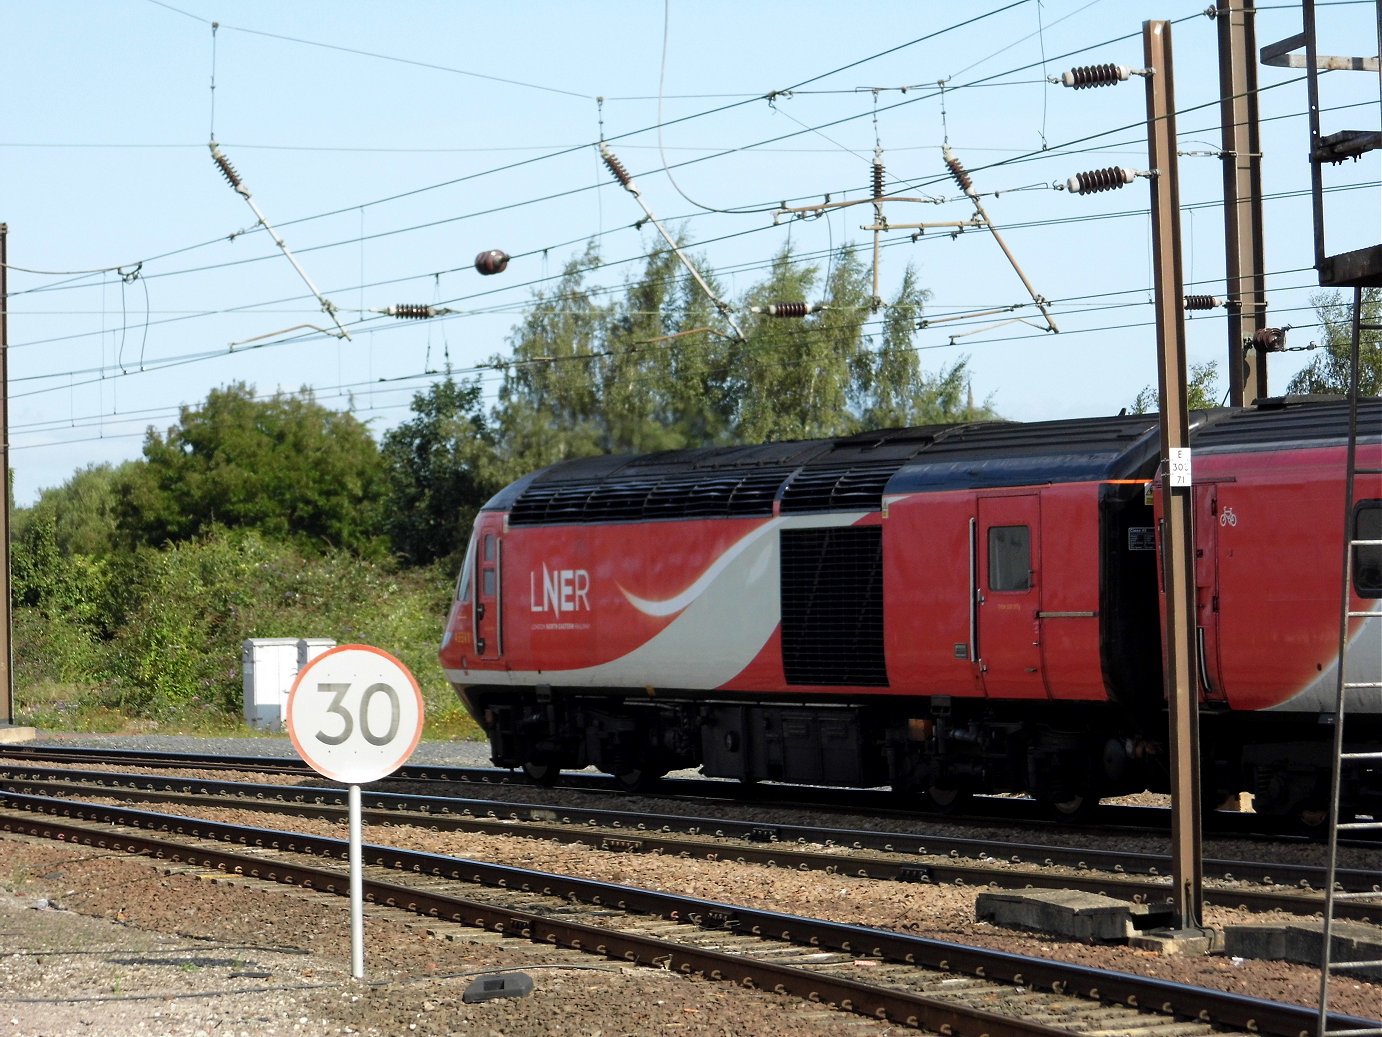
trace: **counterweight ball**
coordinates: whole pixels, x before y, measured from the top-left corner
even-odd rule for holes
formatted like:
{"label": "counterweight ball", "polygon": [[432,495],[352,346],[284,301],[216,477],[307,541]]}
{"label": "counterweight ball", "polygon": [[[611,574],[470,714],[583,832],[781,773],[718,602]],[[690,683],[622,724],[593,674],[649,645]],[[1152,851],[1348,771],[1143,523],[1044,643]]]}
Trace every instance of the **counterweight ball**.
{"label": "counterweight ball", "polygon": [[478,253],[474,263],[476,270],[483,275],[493,275],[504,271],[508,264],[510,257],[506,252],[498,249],[494,249]]}

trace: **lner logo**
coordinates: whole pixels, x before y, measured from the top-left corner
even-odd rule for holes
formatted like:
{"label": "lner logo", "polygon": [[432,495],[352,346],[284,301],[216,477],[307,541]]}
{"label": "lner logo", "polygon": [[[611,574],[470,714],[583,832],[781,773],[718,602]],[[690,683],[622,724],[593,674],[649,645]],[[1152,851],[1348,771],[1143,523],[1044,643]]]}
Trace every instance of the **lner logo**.
{"label": "lner logo", "polygon": [[538,573],[530,572],[530,591],[531,611],[535,613],[551,613],[558,616],[579,611],[590,611],[589,597],[590,579],[588,571],[584,569],[550,569],[543,563],[541,575],[541,595],[538,591]]}

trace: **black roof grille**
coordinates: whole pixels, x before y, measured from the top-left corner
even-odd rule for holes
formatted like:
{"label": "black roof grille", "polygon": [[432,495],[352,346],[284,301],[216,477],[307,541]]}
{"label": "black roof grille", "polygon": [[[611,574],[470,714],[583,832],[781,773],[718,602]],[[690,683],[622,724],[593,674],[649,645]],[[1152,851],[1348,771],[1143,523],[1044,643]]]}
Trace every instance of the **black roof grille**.
{"label": "black roof grille", "polygon": [[[1335,397],[1288,396],[1257,401],[1253,407],[1222,412],[1217,420],[1192,435],[1192,445],[1197,448],[1263,446],[1286,444],[1305,446],[1346,439],[1348,432],[1348,405],[1346,400]],[[1363,438],[1382,436],[1382,400],[1373,397],[1359,400],[1357,435]]]}
{"label": "black roof grille", "polygon": [[902,459],[879,464],[801,470],[784,488],[781,506],[782,513],[795,512],[851,510],[880,511],[883,491],[892,475],[901,467]]}
{"label": "black roof grille", "polygon": [[510,525],[525,525],[576,522],[611,522],[666,518],[765,516],[772,514],[773,501],[787,471],[757,469],[745,471],[716,471],[618,481],[566,483],[556,482],[530,484],[514,503],[509,516]]}

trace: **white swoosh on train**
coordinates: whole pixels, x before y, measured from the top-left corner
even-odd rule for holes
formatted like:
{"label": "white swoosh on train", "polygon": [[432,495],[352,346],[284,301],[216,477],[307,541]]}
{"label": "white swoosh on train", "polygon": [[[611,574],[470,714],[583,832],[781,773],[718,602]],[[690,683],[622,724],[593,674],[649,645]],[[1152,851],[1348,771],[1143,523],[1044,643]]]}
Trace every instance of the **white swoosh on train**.
{"label": "white swoosh on train", "polygon": [[644,614],[655,617],[663,617],[673,615],[683,610],[700,596],[714,579],[758,540],[782,524],[783,519],[779,517],[771,520],[747,534],[728,548],[687,588],[672,597],[660,600],[646,599],[633,594],[619,584],[619,589],[632,606]]}

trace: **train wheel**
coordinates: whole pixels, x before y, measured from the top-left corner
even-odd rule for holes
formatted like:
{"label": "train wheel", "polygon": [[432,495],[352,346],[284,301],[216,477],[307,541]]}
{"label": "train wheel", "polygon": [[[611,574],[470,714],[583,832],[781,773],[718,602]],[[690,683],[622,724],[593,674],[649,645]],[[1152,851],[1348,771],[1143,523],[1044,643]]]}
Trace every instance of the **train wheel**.
{"label": "train wheel", "polygon": [[560,775],[560,769],[557,765],[547,762],[529,761],[524,763],[522,768],[526,776],[534,783],[546,787],[553,787],[557,782]]}
{"label": "train wheel", "polygon": [[[1324,838],[1328,835],[1329,812],[1329,804],[1313,798],[1295,808],[1293,819],[1295,830],[1315,838]],[[1343,816],[1347,816],[1347,811],[1340,811]]]}
{"label": "train wheel", "polygon": [[972,798],[970,791],[953,787],[933,786],[928,787],[925,793],[925,800],[931,808],[943,814],[956,813],[966,808]]}
{"label": "train wheel", "polygon": [[1040,801],[1050,815],[1059,821],[1081,822],[1089,820],[1097,809],[1100,800],[1091,794],[1079,793],[1064,793],[1059,796],[1041,797]]}

